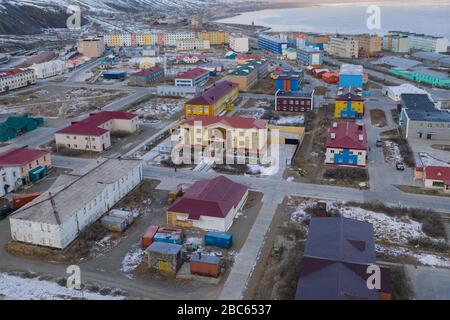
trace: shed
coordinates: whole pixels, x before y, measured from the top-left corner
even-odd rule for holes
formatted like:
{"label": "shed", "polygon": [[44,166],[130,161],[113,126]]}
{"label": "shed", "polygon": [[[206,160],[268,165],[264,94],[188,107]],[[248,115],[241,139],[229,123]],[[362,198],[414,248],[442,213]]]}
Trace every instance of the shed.
{"label": "shed", "polygon": [[148,264],[149,268],[165,272],[171,274],[175,275],[181,266],[183,261],[182,246],[177,244],[166,243],[160,242],[153,242],[146,250],[148,258]]}
{"label": "shed", "polygon": [[190,270],[191,274],[196,274],[206,276],[217,277],[220,275],[222,264],[222,260],[220,257],[208,255],[203,255],[199,253],[192,255],[190,262]]}

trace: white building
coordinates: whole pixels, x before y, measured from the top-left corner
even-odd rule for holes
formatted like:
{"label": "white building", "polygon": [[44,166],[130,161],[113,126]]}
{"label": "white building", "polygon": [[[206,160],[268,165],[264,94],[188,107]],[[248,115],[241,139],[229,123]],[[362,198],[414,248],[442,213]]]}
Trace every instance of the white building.
{"label": "white building", "polygon": [[84,170],[84,174],[80,176],[60,176],[51,189],[45,192],[10,216],[11,235],[13,240],[26,243],[60,249],[66,248],[72,241],[76,239],[83,229],[95,222],[140,183],[142,179],[142,162],[137,160],[111,159],[99,159],[95,164]]}
{"label": "white building", "polygon": [[229,43],[230,49],[234,51],[239,53],[248,52],[249,50],[249,41],[248,37],[245,37],[241,35],[231,34],[229,37]]}
{"label": "white building", "polygon": [[22,185],[21,170],[21,166],[0,166],[0,196],[2,197],[11,192],[15,190]]}
{"label": "white building", "polygon": [[345,37],[333,37],[329,39],[329,42],[326,48],[327,52],[331,55],[338,57],[345,58],[358,58],[359,50],[359,43],[358,39],[351,38]]}
{"label": "white building", "polygon": [[210,41],[208,40],[194,39],[190,40],[178,40],[176,43],[177,51],[181,51],[200,50],[206,50],[210,49]]}
{"label": "white building", "polygon": [[30,68],[34,70],[35,70],[36,76],[39,79],[43,79],[59,75],[61,75],[67,72],[68,70],[67,66],[65,62],[60,60],[52,60],[54,61],[50,61],[38,64],[33,64]]}
{"label": "white building", "polygon": [[8,91],[28,86],[36,83],[37,79],[34,69],[20,68],[13,68],[0,73],[0,92],[8,92]]}
{"label": "white building", "polygon": [[400,101],[401,95],[404,94],[426,94],[428,93],[424,90],[408,83],[397,86],[383,86],[382,89],[382,93],[390,98],[395,101]]}
{"label": "white building", "polygon": [[408,37],[411,49],[420,50],[439,53],[446,53],[449,43],[447,38],[415,33],[398,31],[390,31],[389,34],[395,34],[401,36],[406,36]]}
{"label": "white building", "polygon": [[164,45],[169,46],[177,46],[178,41],[183,40],[195,40],[196,36],[195,32],[181,31],[175,31],[173,32],[168,32],[164,33],[163,37]]}

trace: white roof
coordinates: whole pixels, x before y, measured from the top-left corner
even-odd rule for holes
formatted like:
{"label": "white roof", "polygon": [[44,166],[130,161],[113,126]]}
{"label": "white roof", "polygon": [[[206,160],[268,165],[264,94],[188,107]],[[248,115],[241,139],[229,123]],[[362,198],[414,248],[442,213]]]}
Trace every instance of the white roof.
{"label": "white roof", "polygon": [[396,95],[407,94],[427,94],[429,93],[422,89],[408,83],[403,84],[398,86],[391,86],[387,87],[388,89]]}
{"label": "white roof", "polygon": [[62,224],[88,203],[98,196],[99,193],[103,192],[105,185],[114,183],[121,179],[133,169],[141,166],[141,161],[137,160],[113,159],[103,159],[94,166],[88,165],[89,171],[84,171],[82,176],[66,178],[60,178],[55,185],[28,204],[21,208],[12,215],[10,219],[18,219],[44,223],[53,224],[57,223],[53,207],[50,198],[50,192],[54,201],[56,210]]}
{"label": "white roof", "polygon": [[342,64],[340,69],[340,73],[345,74],[363,74],[363,66],[359,65],[349,64]]}

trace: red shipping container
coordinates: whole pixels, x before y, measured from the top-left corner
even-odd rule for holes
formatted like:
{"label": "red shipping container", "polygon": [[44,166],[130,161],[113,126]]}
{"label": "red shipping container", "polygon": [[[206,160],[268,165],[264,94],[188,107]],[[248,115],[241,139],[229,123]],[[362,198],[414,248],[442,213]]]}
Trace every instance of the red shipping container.
{"label": "red shipping container", "polygon": [[184,235],[183,233],[183,230],[180,228],[161,227],[160,227],[158,231],[160,233],[166,233],[179,235],[182,239]]}
{"label": "red shipping container", "polygon": [[153,243],[153,239],[155,235],[158,231],[159,227],[157,226],[152,225],[147,228],[147,230],[141,239],[141,245],[142,249],[146,249],[148,247]]}
{"label": "red shipping container", "polygon": [[42,194],[39,192],[34,192],[36,193],[22,194],[14,194],[12,200],[12,207],[15,211],[16,210],[22,207],[30,202]]}
{"label": "red shipping container", "polygon": [[218,257],[214,256],[198,256],[194,254],[191,258],[190,263],[190,270],[191,274],[196,274],[204,276],[216,277],[216,278],[220,275],[222,263],[222,259]]}

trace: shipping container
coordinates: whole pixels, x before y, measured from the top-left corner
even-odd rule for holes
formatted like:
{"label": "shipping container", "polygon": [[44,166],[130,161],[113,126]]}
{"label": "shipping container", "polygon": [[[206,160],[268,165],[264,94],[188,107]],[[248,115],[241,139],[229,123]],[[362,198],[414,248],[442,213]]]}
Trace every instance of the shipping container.
{"label": "shipping container", "polygon": [[116,232],[123,232],[126,228],[128,224],[127,223],[126,219],[115,217],[108,216],[104,216],[101,220],[102,225],[108,229],[108,230]]}
{"label": "shipping container", "polygon": [[36,193],[20,194],[14,194],[12,197],[12,209],[15,210],[16,210],[22,207],[30,202],[42,194],[39,192],[34,192]]}
{"label": "shipping container", "polygon": [[182,246],[177,244],[158,242],[153,242],[146,250],[148,258],[148,264],[149,268],[159,270],[171,274],[175,275],[181,266],[183,262],[183,257]]}
{"label": "shipping container", "polygon": [[232,234],[224,232],[210,232],[212,231],[205,233],[205,238],[204,238],[206,247],[207,246],[214,246],[222,248],[227,248],[227,249],[232,247]]}
{"label": "shipping container", "polygon": [[153,226],[153,225],[148,227],[146,232],[144,234],[141,239],[141,245],[142,249],[146,249],[148,247],[153,243],[153,239],[155,235],[158,231],[159,226]]}
{"label": "shipping container", "polygon": [[327,83],[332,84],[338,83],[339,81],[339,74],[335,72],[327,72],[323,74],[322,75],[322,80]]}
{"label": "shipping container", "polygon": [[179,238],[183,238],[184,236],[183,230],[180,228],[162,227],[160,227],[158,231],[160,233],[175,234],[179,236],[181,237]]}
{"label": "shipping container", "polygon": [[205,276],[216,277],[216,278],[220,275],[222,264],[222,258],[214,256],[208,256],[199,254],[195,254],[191,257],[190,264],[190,270],[191,274],[196,274]]}
{"label": "shipping container", "polygon": [[116,209],[113,209],[107,214],[112,217],[116,217],[121,218],[127,220],[127,224],[130,225],[132,222],[133,224],[134,218],[133,213],[129,211],[120,210]]}
{"label": "shipping container", "polygon": [[156,242],[160,242],[176,244],[181,244],[182,242],[182,241],[181,237],[177,234],[161,233],[159,232],[160,228],[153,238],[153,241]]}

